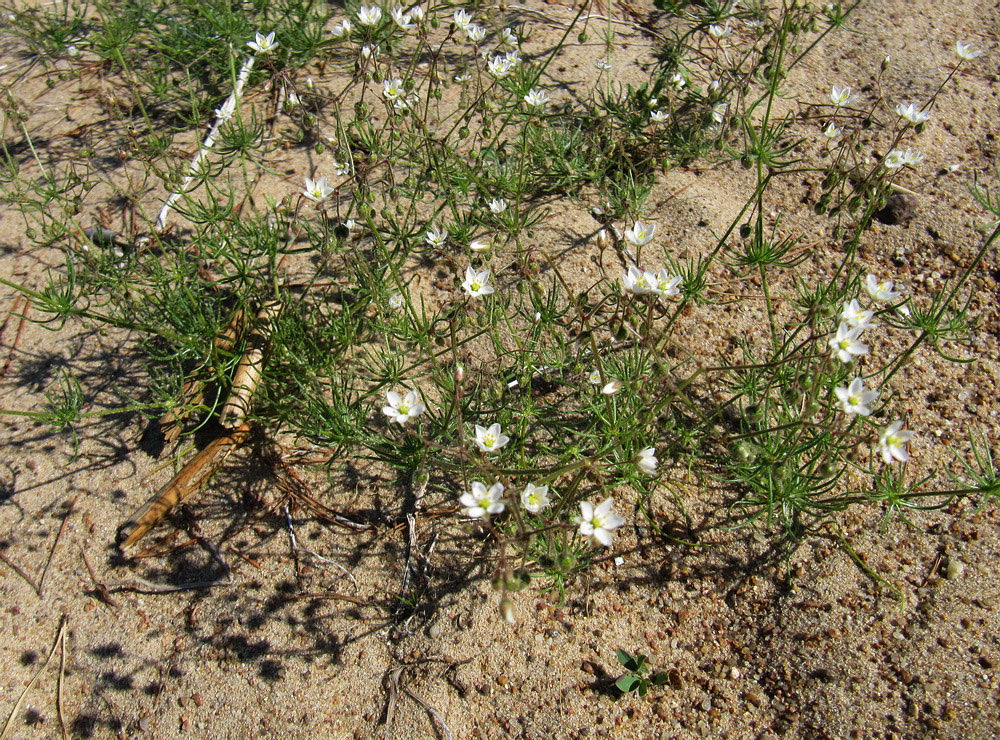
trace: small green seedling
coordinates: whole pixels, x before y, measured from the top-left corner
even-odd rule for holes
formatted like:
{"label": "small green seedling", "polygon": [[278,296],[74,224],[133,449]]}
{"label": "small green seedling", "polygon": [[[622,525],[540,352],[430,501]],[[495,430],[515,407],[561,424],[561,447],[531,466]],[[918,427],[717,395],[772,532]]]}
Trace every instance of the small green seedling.
{"label": "small green seedling", "polygon": [[650,685],[661,686],[668,682],[668,675],[662,671],[648,675],[651,668],[646,664],[647,656],[643,655],[632,656],[625,651],[620,649],[615,652],[618,660],[627,672],[615,682],[616,687],[625,694],[637,691],[640,696],[644,696],[647,692]]}

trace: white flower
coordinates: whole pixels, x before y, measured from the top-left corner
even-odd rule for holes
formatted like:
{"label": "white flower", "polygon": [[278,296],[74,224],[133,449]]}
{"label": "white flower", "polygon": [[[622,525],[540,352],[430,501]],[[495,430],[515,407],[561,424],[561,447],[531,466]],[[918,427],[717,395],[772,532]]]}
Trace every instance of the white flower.
{"label": "white flower", "polygon": [[383,409],[383,413],[388,416],[390,421],[403,425],[411,419],[423,413],[426,407],[420,400],[419,396],[415,390],[409,390],[404,397],[394,391],[387,391],[387,404]]}
{"label": "white flower", "polygon": [[368,59],[379,56],[380,51],[380,46],[377,44],[364,44],[360,50],[361,55],[364,59]]}
{"label": "white flower", "polygon": [[907,430],[902,430],[903,421],[894,421],[882,430],[879,437],[878,448],[886,464],[891,464],[894,460],[905,462],[910,458],[906,446],[915,433]]}
{"label": "white flower", "polygon": [[612,544],[612,532],[626,523],[624,519],[612,511],[613,499],[609,497],[595,508],[590,501],[580,501],[581,517],[579,525],[579,531],[581,535],[588,538],[592,543],[607,546]]}
{"label": "white flower", "polygon": [[626,239],[631,243],[637,246],[643,246],[651,242],[654,236],[656,227],[655,224],[647,224],[640,221],[636,221],[631,229],[627,229],[624,234]]}
{"label": "white flower", "polygon": [[610,71],[612,68],[612,64],[604,59],[598,59],[595,63],[595,65],[599,70],[604,71]]}
{"label": "white flower", "polygon": [[660,109],[658,109],[651,112],[650,116],[653,121],[657,123],[663,123],[669,119],[669,113]]}
{"label": "white flower", "polygon": [[924,155],[917,151],[908,148],[905,150],[893,150],[884,158],[884,165],[890,169],[897,169],[907,165],[914,166],[919,164],[924,160]]}
{"label": "white flower", "polygon": [[500,37],[500,44],[506,46],[515,47],[518,45],[519,41],[516,35],[512,29],[506,26],[501,32]]}
{"label": "white flower", "polygon": [[724,27],[717,24],[711,24],[708,28],[708,33],[715,38],[719,39],[727,37],[732,34],[732,29],[730,24],[728,21]]}
{"label": "white flower", "polygon": [[866,329],[873,328],[877,325],[873,322],[874,312],[862,309],[857,299],[853,299],[848,303],[844,304],[841,316],[841,320],[847,323],[850,327],[857,328],[861,330]]}
{"label": "white flower", "polygon": [[492,244],[490,242],[486,242],[478,240],[473,240],[469,245],[470,251],[477,252],[483,252],[487,251],[491,248]]}
{"label": "white flower", "polygon": [[622,387],[622,383],[617,380],[611,380],[606,384],[602,387],[601,392],[604,395],[613,395],[620,391]]}
{"label": "white flower", "polygon": [[657,271],[655,275],[655,283],[653,291],[662,297],[677,295],[680,291],[679,287],[682,282],[682,277],[671,275],[665,268]]}
{"label": "white flower", "polygon": [[889,302],[894,300],[902,295],[902,291],[893,291],[893,282],[888,280],[884,281],[880,281],[874,274],[868,274],[863,284],[863,287],[872,299],[881,302]]}
{"label": "white flower", "polygon": [[485,428],[479,425],[475,425],[476,444],[482,452],[495,452],[508,443],[510,439],[507,435],[503,434],[502,429],[499,423],[494,423],[489,428]]}
{"label": "white flower", "polygon": [[650,272],[645,272],[633,265],[629,267],[628,272],[623,275],[622,279],[624,287],[627,291],[637,295],[642,295],[654,292],[656,281],[656,276]]}
{"label": "white flower", "polygon": [[488,490],[482,482],[475,481],[471,485],[471,491],[462,495],[459,499],[460,503],[465,507],[463,513],[470,518],[484,518],[490,515],[502,513],[506,507],[502,497],[505,488],[498,482],[493,484]]}
{"label": "white flower", "polygon": [[676,90],[680,90],[687,85],[687,78],[681,71],[676,71],[671,76],[669,80]]}
{"label": "white flower", "polygon": [[837,85],[833,85],[830,97],[834,106],[838,107],[847,106],[856,100],[858,96],[853,94],[850,86],[841,87]]}
{"label": "white flower", "polygon": [[550,102],[550,98],[547,92],[539,88],[531,88],[529,92],[524,95],[523,99],[529,106],[536,107],[541,107],[546,105]]}
{"label": "white flower", "polygon": [[255,35],[255,41],[247,42],[247,46],[256,52],[262,54],[268,54],[280,45],[275,40],[275,33],[272,31],[265,36],[258,32]]}
{"label": "white flower", "polygon": [[236,102],[234,97],[230,97],[218,108],[214,112],[220,123],[230,120],[235,112]]}
{"label": "white flower", "polygon": [[305,189],[301,192],[305,197],[317,203],[323,201],[333,192],[333,188],[327,185],[327,178],[324,176],[315,181],[309,178],[305,178]]}
{"label": "white flower", "polygon": [[841,135],[843,129],[836,126],[835,122],[831,121],[824,130],[823,133],[827,138],[832,139],[837,137]]}
{"label": "white flower", "polygon": [[403,30],[412,30],[416,25],[411,21],[411,14],[405,13],[401,7],[397,7],[392,10],[390,14],[397,26]]}
{"label": "white flower", "polygon": [[485,38],[486,32],[484,28],[473,23],[471,23],[463,28],[469,41],[475,44],[477,44]]}
{"label": "white flower", "polygon": [[721,89],[721,80],[717,79],[713,79],[707,87],[707,91],[711,94],[715,94],[717,92]]}
{"label": "white flower", "polygon": [[649,475],[654,475],[658,465],[658,460],[655,454],[655,447],[649,447],[640,451],[636,460],[636,466],[640,471]]}
{"label": "white flower", "polygon": [[388,304],[391,309],[397,310],[401,308],[404,304],[404,299],[401,293],[396,293],[388,298]]}
{"label": "white flower", "polygon": [[404,100],[405,92],[403,88],[403,81],[399,78],[383,80],[383,96],[391,102],[396,102]]}
{"label": "white flower", "polygon": [[956,41],[955,50],[958,56],[964,60],[973,61],[984,53],[982,50],[975,49],[968,43],[961,41]]}
{"label": "white flower", "polygon": [[418,5],[412,8],[409,13],[413,21],[419,23],[423,21],[425,17],[425,11],[423,7]]}
{"label": "white flower", "polygon": [[331,30],[331,35],[335,38],[342,38],[348,35],[353,28],[353,25],[349,19],[346,19],[335,24]]}
{"label": "white flower", "polygon": [[729,102],[721,102],[713,106],[711,115],[714,122],[719,123],[723,122],[728,108]]}
{"label": "white flower", "polygon": [[487,67],[490,74],[495,78],[500,79],[509,75],[513,70],[517,62],[508,55],[496,55],[487,62]]}
{"label": "white flower", "polygon": [[529,482],[521,493],[521,500],[522,504],[526,510],[532,513],[537,513],[550,505],[551,501],[548,495],[548,486],[537,486]]}
{"label": "white flower", "polygon": [[898,115],[915,124],[919,124],[927,121],[930,117],[930,113],[917,108],[916,104],[910,103],[905,105],[899,103],[895,109]]}
{"label": "white flower", "polygon": [[293,91],[289,93],[286,99],[287,104],[291,106],[297,106],[301,103],[301,99],[297,93]]}
{"label": "white flower", "polygon": [[382,9],[376,5],[374,6],[361,6],[358,11],[357,22],[364,26],[373,26],[379,23],[382,17]]}
{"label": "white flower", "polygon": [[339,176],[349,176],[351,173],[351,166],[349,162],[341,162],[335,159],[331,161],[335,174]]}
{"label": "white flower", "polygon": [[835,352],[838,359],[842,362],[847,363],[852,361],[858,356],[864,355],[869,351],[869,347],[858,340],[862,330],[857,328],[851,328],[847,323],[842,321],[838,326],[835,336],[830,339],[828,344]]}
{"label": "white flower", "polygon": [[488,204],[489,210],[494,214],[498,214],[502,213],[507,209],[508,205],[507,201],[502,198],[497,198],[489,200]]}
{"label": "white flower", "polygon": [[428,244],[433,247],[442,247],[446,244],[448,233],[445,231],[432,228],[426,232],[425,239]]}
{"label": "white flower", "polygon": [[477,297],[494,293],[494,288],[488,284],[491,272],[490,270],[485,270],[478,273],[471,265],[467,267],[465,280],[462,284],[463,290],[471,297]]}
{"label": "white flower", "polygon": [[453,18],[454,24],[464,30],[472,23],[472,15],[464,9],[460,9],[454,12]]}
{"label": "white flower", "polygon": [[841,409],[849,415],[860,414],[868,417],[872,412],[868,405],[878,399],[879,392],[866,389],[863,378],[855,377],[848,387],[835,387],[834,392],[838,399]]}

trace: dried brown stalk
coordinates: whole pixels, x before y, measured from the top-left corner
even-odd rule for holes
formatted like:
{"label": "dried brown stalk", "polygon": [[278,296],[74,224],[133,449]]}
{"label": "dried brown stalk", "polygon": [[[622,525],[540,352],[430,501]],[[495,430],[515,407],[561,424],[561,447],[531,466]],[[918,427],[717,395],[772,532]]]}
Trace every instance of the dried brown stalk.
{"label": "dried brown stalk", "polygon": [[146,534],[176,505],[198,490],[222,464],[235,447],[247,441],[251,433],[250,423],[244,423],[240,427],[217,438],[194,456],[178,474],[143,505],[136,510],[122,526],[121,532],[127,536],[121,547],[128,547],[136,543]]}
{"label": "dried brown stalk", "polygon": [[262,376],[266,350],[268,346],[273,323],[280,314],[282,307],[281,302],[273,301],[264,305],[258,313],[252,330],[247,339],[245,351],[234,375],[230,394],[220,413],[219,421],[224,428],[233,428],[244,420],[249,410],[253,396]]}
{"label": "dried brown stalk", "polygon": [[[205,371],[194,374],[187,379],[181,393],[180,399],[176,407],[162,416],[159,423],[160,429],[167,443],[172,443],[180,436],[181,424],[189,414],[191,409],[201,403],[205,396],[206,376],[210,376],[214,371],[210,368]],[[215,339],[215,347],[222,352],[231,352],[246,328],[246,312],[239,308],[231,317],[225,328]]]}

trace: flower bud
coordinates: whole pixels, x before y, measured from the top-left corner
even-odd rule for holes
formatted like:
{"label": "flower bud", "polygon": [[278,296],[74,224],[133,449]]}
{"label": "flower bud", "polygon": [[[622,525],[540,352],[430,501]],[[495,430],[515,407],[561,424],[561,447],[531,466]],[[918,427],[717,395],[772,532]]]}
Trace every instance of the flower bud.
{"label": "flower bud", "polygon": [[456,383],[460,383],[464,382],[465,374],[464,367],[460,364],[456,364],[453,376]]}

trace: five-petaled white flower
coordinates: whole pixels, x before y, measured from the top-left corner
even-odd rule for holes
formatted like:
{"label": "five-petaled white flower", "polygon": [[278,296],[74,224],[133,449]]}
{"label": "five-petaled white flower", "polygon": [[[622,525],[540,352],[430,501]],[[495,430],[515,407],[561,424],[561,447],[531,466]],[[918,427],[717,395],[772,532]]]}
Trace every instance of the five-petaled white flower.
{"label": "five-petaled white flower", "polygon": [[351,166],[350,162],[344,162],[334,159],[331,164],[336,175],[341,176],[349,176],[351,173]]}
{"label": "five-petaled white flower", "polygon": [[477,297],[494,293],[494,288],[488,284],[491,274],[491,270],[476,271],[471,265],[467,267],[465,279],[461,286],[470,297]]}
{"label": "five-petaled white flower", "polygon": [[882,430],[879,437],[878,448],[885,463],[890,464],[895,460],[901,462],[905,462],[910,458],[905,445],[911,440],[915,433],[908,430],[902,430],[903,421],[894,421]]}
{"label": "five-petaled white flower", "polygon": [[387,391],[387,404],[383,409],[383,413],[388,416],[390,421],[403,425],[411,419],[421,414],[426,408],[415,390],[409,390],[404,397],[394,391]]}
{"label": "five-petaled white flower", "polygon": [[404,99],[405,93],[402,80],[398,78],[384,80],[383,85],[383,95],[389,102],[397,102]]}
{"label": "five-petaled white flower", "polygon": [[454,24],[461,29],[465,30],[472,22],[472,15],[467,11],[463,9],[455,10],[453,17]]}
{"label": "five-petaled white flower", "polygon": [[550,505],[551,501],[548,495],[549,486],[537,486],[529,482],[525,487],[521,494],[521,500],[522,504],[526,510],[532,513],[537,513]]}
{"label": "five-petaled white flower", "polygon": [[390,13],[393,20],[400,29],[405,30],[412,30],[415,26],[411,19],[411,15],[403,11],[402,7],[396,7]]}
{"label": "five-petaled white flower", "polygon": [[435,228],[432,228],[425,233],[425,239],[428,244],[433,247],[442,247],[446,244],[448,233],[443,230],[439,230]]}
{"label": "five-petaled white flower", "polygon": [[924,155],[918,151],[908,148],[904,150],[893,150],[885,157],[884,162],[885,167],[889,169],[897,169],[908,165],[915,166],[921,163],[924,159]]}
{"label": "five-petaled white flower", "polygon": [[856,100],[858,96],[852,93],[852,88],[848,86],[841,87],[833,84],[830,98],[834,106],[838,107],[847,106]]}
{"label": "five-petaled white flower", "polygon": [[851,362],[858,356],[864,355],[869,351],[869,347],[858,340],[862,330],[858,328],[852,328],[845,321],[841,321],[835,335],[829,340],[828,344],[835,352],[838,359],[845,363]]}
{"label": "five-petaled white flower", "polygon": [[353,25],[349,19],[346,19],[335,24],[331,30],[331,35],[335,38],[342,38],[348,35],[353,28]]}
{"label": "five-petaled white flower", "polygon": [[214,112],[220,123],[227,121],[233,117],[236,107],[235,97],[230,97],[218,108]]}
{"label": "five-petaled white flower", "polygon": [[497,79],[501,79],[511,74],[519,59],[508,55],[494,55],[487,63],[487,67],[490,74]]}
{"label": "five-petaled white flower", "polygon": [[471,491],[462,495],[459,499],[460,503],[465,507],[463,513],[470,518],[483,518],[504,512],[505,504],[502,498],[504,487],[500,482],[495,483],[487,489],[484,483],[474,481],[471,485]]}
{"label": "five-petaled white flower", "polygon": [[913,102],[908,104],[898,104],[895,109],[898,115],[915,124],[919,124],[927,121],[930,117],[930,113],[918,108]]}
{"label": "five-petaled white flower", "polygon": [[305,178],[305,189],[301,192],[305,197],[317,203],[323,201],[333,192],[333,188],[327,185],[327,177],[324,176],[315,181],[309,178]]}
{"label": "five-petaled white flower", "polygon": [[661,109],[658,109],[651,111],[650,116],[653,121],[657,123],[663,123],[669,119],[669,113]]}
{"label": "five-petaled white flower", "polygon": [[842,321],[846,322],[851,327],[861,329],[875,328],[876,325],[873,320],[874,312],[869,310],[862,309],[857,299],[853,299],[849,302],[844,304],[841,316]]}
{"label": "five-petaled white flower", "polygon": [[643,246],[651,242],[655,234],[656,227],[655,224],[647,224],[640,221],[636,221],[631,229],[626,229],[624,234],[626,239],[631,243],[637,246]]}
{"label": "five-petaled white flower", "polygon": [[401,293],[397,293],[390,296],[387,301],[390,308],[397,310],[403,307],[404,303],[404,299]]}
{"label": "five-petaled white flower", "polygon": [[494,214],[499,214],[507,210],[508,204],[504,198],[493,198],[488,203],[489,210]]}
{"label": "five-petaled white flower", "polygon": [[480,450],[484,452],[494,452],[498,450],[509,442],[510,438],[504,434],[499,423],[494,423],[490,427],[486,428],[479,425],[475,425],[475,441]]}
{"label": "five-petaled white flower", "polygon": [[676,90],[680,90],[686,86],[688,81],[684,73],[680,71],[676,71],[670,76],[669,80]]}
{"label": "five-petaled white flower", "polygon": [[731,36],[733,31],[729,22],[727,22],[725,26],[714,24],[709,25],[708,29],[708,33],[715,38],[719,39]]}
{"label": "five-petaled white flower", "polygon": [[409,13],[411,17],[414,22],[419,23],[423,21],[425,17],[425,11],[423,7],[418,5],[410,9]]}
{"label": "five-petaled white flower", "polygon": [[878,399],[878,391],[865,389],[864,379],[859,376],[854,378],[847,387],[836,386],[833,390],[843,411],[850,415],[860,414],[868,417],[872,412],[868,405]]}
{"label": "five-petaled white flower", "polygon": [[485,38],[486,32],[485,28],[473,23],[466,25],[463,29],[468,39],[471,43],[478,44]]}
{"label": "five-petaled white flower", "polygon": [[671,275],[664,267],[656,272],[655,277],[654,292],[663,297],[675,295],[680,292],[680,288],[683,278],[680,276]]}
{"label": "five-petaled white flower", "polygon": [[656,283],[656,277],[653,273],[643,271],[632,264],[622,278],[623,284],[627,291],[637,295],[642,295],[654,292]]}
{"label": "five-petaled white flower", "polygon": [[656,451],[655,447],[649,447],[640,451],[636,460],[636,466],[640,471],[649,475],[654,475],[658,465],[658,460],[655,453]]}
{"label": "five-petaled white flower", "polygon": [[540,88],[531,88],[527,94],[525,94],[523,98],[527,105],[534,107],[542,107],[546,105],[550,102],[550,98],[547,92]]}
{"label": "five-petaled white flower", "polygon": [[360,6],[357,16],[357,22],[362,25],[367,26],[373,26],[379,23],[382,17],[382,8],[374,4],[374,6]]}
{"label": "five-petaled white flower", "polygon": [[613,498],[609,497],[596,507],[589,501],[580,501],[581,518],[579,524],[579,531],[581,535],[588,538],[592,543],[607,546],[612,544],[613,536],[612,532],[622,526],[626,522],[623,518],[612,511],[613,503]]}
{"label": "five-petaled white flower", "polygon": [[868,274],[863,284],[864,289],[872,299],[881,302],[889,302],[894,300],[902,295],[902,291],[893,291],[893,282],[889,280],[881,281],[873,274]]}
{"label": "five-petaled white flower", "polygon": [[728,102],[721,102],[713,106],[711,115],[714,122],[717,123],[723,123],[729,104]]}
{"label": "five-petaled white flower", "polygon": [[843,129],[836,126],[835,122],[830,121],[824,130],[823,133],[827,138],[832,139],[837,137],[841,134]]}
{"label": "five-petaled white flower", "polygon": [[268,54],[280,45],[275,39],[275,34],[273,31],[265,35],[259,32],[255,33],[255,41],[247,42],[247,46],[256,52],[262,54]]}
{"label": "five-petaled white flower", "polygon": [[604,59],[599,59],[594,63],[598,70],[605,71],[611,71],[612,67],[611,63]]}
{"label": "five-petaled white flower", "polygon": [[969,61],[973,61],[984,53],[982,50],[975,49],[968,43],[961,41],[956,41],[955,50],[958,56],[963,59]]}
{"label": "five-petaled white flower", "polygon": [[519,42],[517,37],[513,30],[509,27],[505,27],[501,32],[500,37],[500,43],[505,46],[516,47]]}

